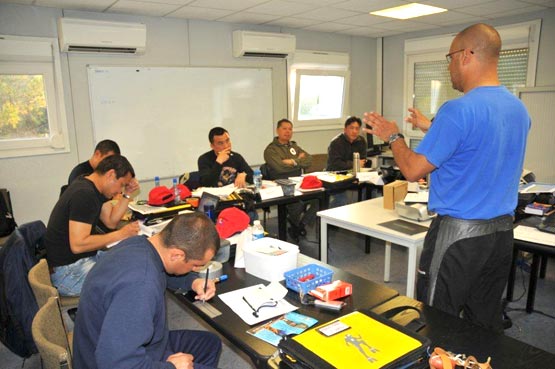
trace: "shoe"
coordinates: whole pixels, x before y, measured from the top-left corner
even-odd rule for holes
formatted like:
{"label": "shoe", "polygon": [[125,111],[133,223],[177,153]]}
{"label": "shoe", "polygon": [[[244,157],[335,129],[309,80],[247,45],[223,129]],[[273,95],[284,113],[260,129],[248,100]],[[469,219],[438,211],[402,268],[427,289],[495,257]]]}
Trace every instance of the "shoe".
{"label": "shoe", "polygon": [[76,315],[78,308],[70,308],[72,309],[68,309],[67,312],[68,315],[72,321],[75,321]]}

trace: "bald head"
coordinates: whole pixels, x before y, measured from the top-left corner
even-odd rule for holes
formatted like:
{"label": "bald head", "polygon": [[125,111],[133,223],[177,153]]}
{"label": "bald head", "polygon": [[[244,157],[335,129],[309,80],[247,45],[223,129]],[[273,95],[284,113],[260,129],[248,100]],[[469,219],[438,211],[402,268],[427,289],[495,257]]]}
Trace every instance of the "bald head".
{"label": "bald head", "polygon": [[499,54],[501,49],[501,39],[499,33],[491,26],[483,23],[479,23],[468,27],[459,33],[456,37],[454,41],[457,45],[457,48],[466,48],[472,50],[476,58],[482,62],[497,62],[499,58]]}

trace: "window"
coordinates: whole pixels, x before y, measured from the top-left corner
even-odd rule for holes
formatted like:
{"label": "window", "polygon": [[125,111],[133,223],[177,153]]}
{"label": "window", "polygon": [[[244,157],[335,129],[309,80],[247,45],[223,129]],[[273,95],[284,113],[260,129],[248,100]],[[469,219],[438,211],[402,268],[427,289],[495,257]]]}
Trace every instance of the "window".
{"label": "window", "polygon": [[[405,47],[407,66],[406,108],[413,106],[420,110],[423,114],[430,118],[434,116],[444,102],[462,95],[459,91],[452,88],[448,65],[445,57],[453,36],[440,36],[433,40],[427,39],[407,40]],[[503,41],[503,49],[500,55],[498,70],[500,82],[516,95],[518,89],[534,84],[535,69],[537,54],[537,42],[539,35],[540,21],[498,28]],[[406,123],[405,130],[412,145],[411,137],[422,137],[423,133],[418,129],[413,129],[412,124]]]}
{"label": "window", "polygon": [[0,36],[0,157],[11,157],[66,152],[68,147],[67,130],[61,80],[61,73],[57,40],[51,39],[5,36]]}
{"label": "window", "polygon": [[322,52],[296,51],[290,70],[290,114],[295,125],[296,131],[320,130],[325,129],[335,129],[342,126],[349,113],[348,95],[350,74],[348,70],[349,59],[347,54]]}

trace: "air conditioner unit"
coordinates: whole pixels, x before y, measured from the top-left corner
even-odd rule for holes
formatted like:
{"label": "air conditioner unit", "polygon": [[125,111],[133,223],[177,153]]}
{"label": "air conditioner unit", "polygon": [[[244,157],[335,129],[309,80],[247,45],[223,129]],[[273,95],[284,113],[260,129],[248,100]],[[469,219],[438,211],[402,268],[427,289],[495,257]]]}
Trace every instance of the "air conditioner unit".
{"label": "air conditioner unit", "polygon": [[128,23],[92,20],[69,18],[59,18],[58,23],[58,33],[59,43],[61,51],[66,52],[99,53],[138,54],[144,53],[146,45],[146,25],[139,23]]}
{"label": "air conditioner unit", "polygon": [[233,31],[233,55],[236,57],[246,56],[244,57],[265,57],[284,58],[295,51],[296,45],[296,39],[294,35],[289,34],[246,31]]}

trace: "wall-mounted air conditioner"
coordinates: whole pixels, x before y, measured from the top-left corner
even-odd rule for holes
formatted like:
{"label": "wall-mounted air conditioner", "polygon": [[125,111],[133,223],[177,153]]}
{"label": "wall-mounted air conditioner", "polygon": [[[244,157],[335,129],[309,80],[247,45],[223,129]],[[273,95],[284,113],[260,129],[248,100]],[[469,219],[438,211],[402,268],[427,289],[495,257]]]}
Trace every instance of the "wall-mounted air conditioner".
{"label": "wall-mounted air conditioner", "polygon": [[264,57],[285,58],[290,54],[294,53],[296,46],[296,39],[294,35],[289,34],[246,31],[233,31],[233,55],[236,57],[246,56],[244,57]]}
{"label": "wall-mounted air conditioner", "polygon": [[136,54],[140,54],[144,53],[146,45],[146,25],[139,23],[129,23],[104,21],[70,18],[59,18],[58,23],[58,33],[59,43],[61,51],[66,52],[101,53]]}

